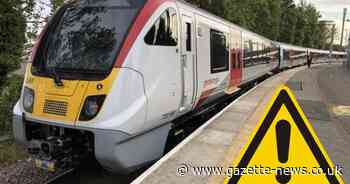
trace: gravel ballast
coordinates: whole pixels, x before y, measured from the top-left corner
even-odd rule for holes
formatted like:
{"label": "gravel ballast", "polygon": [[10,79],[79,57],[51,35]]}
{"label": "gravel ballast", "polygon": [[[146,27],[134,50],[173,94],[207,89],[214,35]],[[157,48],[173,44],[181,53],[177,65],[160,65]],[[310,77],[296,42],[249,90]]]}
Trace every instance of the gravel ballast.
{"label": "gravel ballast", "polygon": [[33,161],[29,159],[24,161],[19,161],[16,163],[6,167],[0,168],[0,184],[43,184],[48,180],[49,176],[49,174],[41,170],[36,168]]}

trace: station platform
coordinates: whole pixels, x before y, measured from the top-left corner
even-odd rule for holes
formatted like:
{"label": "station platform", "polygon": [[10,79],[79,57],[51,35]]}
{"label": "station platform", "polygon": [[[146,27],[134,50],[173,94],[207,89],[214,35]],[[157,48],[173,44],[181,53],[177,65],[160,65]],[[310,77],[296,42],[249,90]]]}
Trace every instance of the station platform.
{"label": "station platform", "polygon": [[278,74],[266,80],[236,100],[201,127],[136,179],[133,184],[144,183],[161,184],[165,183],[172,184],[184,183],[199,184],[207,183],[212,184],[224,183],[225,176],[221,175],[198,175],[193,170],[194,167],[220,166],[225,168],[230,167],[234,159],[239,156],[242,148],[248,141],[253,130],[257,125],[264,112],[266,106],[273,95],[277,87],[283,84],[287,84],[293,92],[307,117],[312,125],[326,150],[334,164],[344,167],[344,174],[343,178],[345,183],[350,182],[350,158],[347,153],[350,151],[350,120],[350,104],[350,72],[347,72],[341,64],[322,64],[315,65],[310,69],[303,67],[292,69]]}

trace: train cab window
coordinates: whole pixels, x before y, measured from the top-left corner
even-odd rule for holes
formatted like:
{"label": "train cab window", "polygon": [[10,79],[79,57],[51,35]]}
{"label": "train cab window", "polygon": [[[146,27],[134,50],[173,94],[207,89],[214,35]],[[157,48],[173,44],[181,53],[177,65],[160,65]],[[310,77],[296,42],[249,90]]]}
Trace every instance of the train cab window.
{"label": "train cab window", "polygon": [[229,69],[229,52],[226,37],[224,33],[216,30],[211,30],[210,42],[211,54],[211,73],[217,73],[230,70]]}
{"label": "train cab window", "polygon": [[177,46],[178,38],[178,26],[177,15],[175,10],[170,8],[171,9],[168,9],[159,17],[146,35],[144,39],[146,44],[150,45],[159,46]]}

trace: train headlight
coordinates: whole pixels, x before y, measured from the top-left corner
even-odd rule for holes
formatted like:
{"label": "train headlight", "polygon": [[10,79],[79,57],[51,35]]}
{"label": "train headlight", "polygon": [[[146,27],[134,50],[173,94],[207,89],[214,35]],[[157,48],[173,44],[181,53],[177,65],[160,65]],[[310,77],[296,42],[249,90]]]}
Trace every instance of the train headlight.
{"label": "train headlight", "polygon": [[87,121],[91,120],[96,117],[100,110],[102,106],[105,99],[105,96],[103,95],[99,96],[90,96],[86,98],[83,108],[81,112],[79,120],[82,121]]}
{"label": "train headlight", "polygon": [[23,106],[25,111],[31,113],[33,112],[34,98],[34,91],[32,89],[25,87],[23,93]]}

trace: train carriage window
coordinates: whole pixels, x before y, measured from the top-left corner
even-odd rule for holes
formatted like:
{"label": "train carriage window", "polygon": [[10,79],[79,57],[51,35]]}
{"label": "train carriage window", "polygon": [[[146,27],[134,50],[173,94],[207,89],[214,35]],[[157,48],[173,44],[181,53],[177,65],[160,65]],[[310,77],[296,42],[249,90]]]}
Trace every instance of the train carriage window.
{"label": "train carriage window", "polygon": [[156,21],[144,38],[145,42],[149,45],[162,46],[177,46],[178,38],[178,24],[176,12],[174,9],[170,8],[163,13],[162,14]]}
{"label": "train carriage window", "polygon": [[210,42],[211,54],[211,73],[217,73],[230,70],[229,69],[229,51],[226,37],[224,33],[216,30],[211,30]]}
{"label": "train carriage window", "polygon": [[186,36],[187,34],[186,39],[186,51],[190,51],[188,52],[192,51],[192,36],[191,23],[186,23],[186,33],[187,31]]}
{"label": "train carriage window", "polygon": [[253,45],[253,43],[254,45],[253,40],[249,40],[249,51],[252,52],[254,51]]}
{"label": "train carriage window", "polygon": [[266,56],[267,54],[266,46],[267,45],[263,44],[263,56]]}
{"label": "train carriage window", "polygon": [[255,53],[257,54],[255,54],[258,58],[260,55],[260,44],[261,43],[257,42],[255,44]]}
{"label": "train carriage window", "polygon": [[244,44],[244,52],[246,53],[250,52],[249,47],[249,41],[245,41]]}

